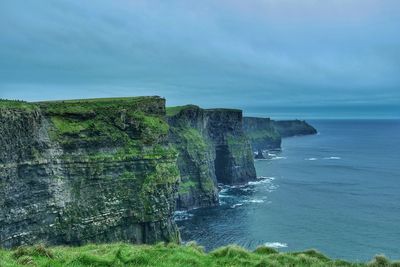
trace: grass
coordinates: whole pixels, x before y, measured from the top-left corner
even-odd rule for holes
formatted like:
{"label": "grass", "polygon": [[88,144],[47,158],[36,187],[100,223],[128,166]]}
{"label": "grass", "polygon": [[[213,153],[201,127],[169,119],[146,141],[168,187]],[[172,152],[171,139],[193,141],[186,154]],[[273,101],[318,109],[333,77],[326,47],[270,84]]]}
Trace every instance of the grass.
{"label": "grass", "polygon": [[177,114],[181,111],[189,108],[198,108],[198,107],[194,105],[190,105],[191,104],[187,105],[181,106],[168,107],[166,108],[166,112],[167,116],[173,116]]}
{"label": "grass", "polygon": [[274,129],[269,130],[264,130],[250,131],[246,133],[252,140],[265,139],[276,139],[280,138],[280,134]]}
{"label": "grass", "polygon": [[16,100],[12,100],[0,99],[0,109],[14,109],[28,111],[34,110],[37,106],[35,104],[26,102],[24,101]]}
{"label": "grass", "polygon": [[168,133],[169,127],[164,118],[165,114],[164,105],[165,100],[158,97],[134,97],[130,98],[109,98],[55,101],[39,102],[37,104],[48,118],[49,117],[53,127],[50,132],[50,137],[64,148],[68,150],[72,150],[83,147],[92,148],[112,146],[121,148],[116,154],[110,153],[109,154],[99,153],[89,156],[96,159],[125,156],[140,158],[155,158],[162,157],[166,154],[175,154],[173,153],[168,153],[168,148],[159,149],[164,142]]}
{"label": "grass", "polygon": [[292,253],[281,253],[272,248],[264,247],[260,247],[252,252],[234,245],[227,246],[219,248],[207,254],[203,248],[193,243],[189,243],[186,245],[168,244],[160,243],[156,245],[133,245],[121,243],[114,244],[90,245],[79,247],[64,247],[62,246],[49,248],[42,245],[30,247],[22,247],[12,250],[0,250],[0,266],[5,267],[30,266],[57,267],[65,266],[78,267],[91,266],[95,267],[130,266],[154,266],[167,267],[174,266],[181,267],[196,266],[200,267],[235,266],[312,266],[316,267],[323,266],[369,266],[373,267],[396,266],[400,266],[400,262],[392,262],[383,256],[376,256],[373,260],[368,263],[352,263],[341,260],[334,260],[327,257],[319,252],[314,250]]}

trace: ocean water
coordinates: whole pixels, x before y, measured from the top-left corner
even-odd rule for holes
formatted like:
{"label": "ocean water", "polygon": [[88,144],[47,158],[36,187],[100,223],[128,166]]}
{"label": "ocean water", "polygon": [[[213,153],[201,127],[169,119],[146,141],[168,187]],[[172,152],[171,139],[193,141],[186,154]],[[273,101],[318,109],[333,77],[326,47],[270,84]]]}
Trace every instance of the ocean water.
{"label": "ocean water", "polygon": [[315,248],[331,257],[360,261],[366,261],[376,254],[382,253],[393,259],[400,259],[400,120],[345,120],[339,121],[328,120],[324,121],[310,121],[319,131],[318,135],[284,139],[282,152],[273,152],[268,160],[260,160],[255,162],[259,180],[240,187],[225,187],[220,191],[221,203],[219,207],[200,209],[177,215],[183,241],[194,240],[209,249],[228,244],[237,244],[253,250],[258,245],[266,244],[282,251],[296,251]]}

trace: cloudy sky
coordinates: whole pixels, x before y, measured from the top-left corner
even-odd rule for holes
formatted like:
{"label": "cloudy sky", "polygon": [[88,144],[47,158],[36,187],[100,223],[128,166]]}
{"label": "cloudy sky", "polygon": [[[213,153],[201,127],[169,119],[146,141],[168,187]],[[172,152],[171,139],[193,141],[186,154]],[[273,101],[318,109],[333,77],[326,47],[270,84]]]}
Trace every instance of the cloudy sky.
{"label": "cloudy sky", "polygon": [[169,105],[192,103],[207,107],[242,107],[246,114],[268,116],[276,118],[387,118],[400,117],[400,1],[396,0],[204,0],[157,0],[86,0],[1,0],[0,5],[0,98],[36,100],[145,95],[160,95],[166,97]]}

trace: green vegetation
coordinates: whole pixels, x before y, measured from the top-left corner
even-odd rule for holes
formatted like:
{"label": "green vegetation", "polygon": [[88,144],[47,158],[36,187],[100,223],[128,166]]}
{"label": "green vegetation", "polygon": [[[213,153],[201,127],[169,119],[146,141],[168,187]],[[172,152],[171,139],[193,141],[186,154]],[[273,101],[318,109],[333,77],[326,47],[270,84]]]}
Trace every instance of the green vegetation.
{"label": "green vegetation", "polygon": [[185,109],[194,108],[198,108],[197,106],[193,105],[183,105],[185,106],[180,106],[168,107],[166,108],[166,112],[167,116],[173,116],[177,114],[181,111]]}
{"label": "green vegetation", "polygon": [[158,97],[154,96],[145,96],[141,97],[136,97],[114,98],[105,98],[83,99],[71,100],[49,101],[37,102],[38,105],[47,110],[47,112],[52,113],[61,114],[65,113],[74,114],[72,113],[80,114],[84,114],[92,111],[95,109],[100,109],[105,108],[109,110],[122,108],[141,109],[146,109],[153,104],[155,100],[165,102],[163,98]]}
{"label": "green vegetation", "polygon": [[268,138],[266,139],[276,139],[280,138],[280,134],[274,129],[269,130],[271,131],[265,130],[263,130],[251,131],[247,133],[248,137],[252,140],[256,140]]}
{"label": "green vegetation", "polygon": [[202,155],[204,152],[208,147],[203,137],[199,131],[193,128],[185,127],[186,128],[181,128],[178,130],[178,134],[181,139],[182,145],[186,150],[192,157],[196,157],[198,155]]}
{"label": "green vegetation", "polygon": [[240,112],[241,114],[242,110],[241,109],[227,108],[212,108],[208,109],[204,109],[207,111],[212,111],[227,112]]}
{"label": "green vegetation", "polygon": [[75,267],[92,266],[100,267],[139,266],[150,266],[175,267],[202,266],[206,267],[221,266],[309,266],[317,267],[322,266],[364,266],[379,267],[400,266],[400,262],[392,262],[383,256],[376,256],[370,263],[352,263],[341,260],[333,260],[314,250],[294,253],[280,253],[274,249],[263,247],[257,248],[254,253],[237,246],[230,246],[222,247],[209,253],[204,252],[204,249],[193,243],[189,243],[184,246],[178,245],[173,243],[169,244],[160,243],[152,246],[146,245],[132,245],[120,243],[115,244],[93,245],[88,245],[80,247],[56,247],[48,248],[41,245],[30,247],[21,247],[14,250],[0,250],[0,266],[5,267],[30,266],[47,266],[52,267],[71,266]]}
{"label": "green vegetation", "polygon": [[37,106],[34,104],[23,101],[17,100],[12,100],[0,99],[0,109],[16,109],[25,110],[27,111],[34,110]]}
{"label": "green vegetation", "polygon": [[[154,159],[165,157],[175,157],[177,153],[168,147],[162,146],[168,133],[169,127],[165,120],[164,99],[157,97],[135,97],[133,98],[114,98],[56,101],[40,102],[37,104],[49,119],[54,127],[51,128],[50,135],[52,139],[60,144],[63,148],[68,150],[80,148],[85,148],[88,150],[87,159],[90,160],[135,158]],[[115,152],[110,151],[106,153],[96,150],[102,147],[107,147],[120,148]]]}
{"label": "green vegetation", "polygon": [[187,180],[189,181],[182,181],[179,185],[179,194],[185,194],[189,193],[192,188],[196,188],[197,187],[197,183],[191,180]]}

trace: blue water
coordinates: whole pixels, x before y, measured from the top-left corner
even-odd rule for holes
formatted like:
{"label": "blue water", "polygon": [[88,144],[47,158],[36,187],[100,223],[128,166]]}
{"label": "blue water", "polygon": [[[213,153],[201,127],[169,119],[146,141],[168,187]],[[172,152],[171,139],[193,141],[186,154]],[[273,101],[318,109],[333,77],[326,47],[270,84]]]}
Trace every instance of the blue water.
{"label": "blue water", "polygon": [[375,254],[382,253],[393,259],[400,259],[400,120],[356,121],[331,121],[310,121],[319,131],[319,135],[288,138],[283,140],[283,148],[281,152],[274,152],[269,160],[256,161],[257,175],[263,179],[245,186],[233,188],[223,188],[221,192],[221,205],[214,208],[198,209],[187,214],[188,219],[178,222],[183,240],[194,240],[208,249],[233,243],[252,249],[261,244],[267,244],[283,251],[295,251],[314,248],[334,258],[363,261],[371,259]]}

